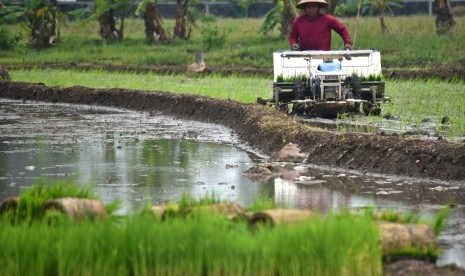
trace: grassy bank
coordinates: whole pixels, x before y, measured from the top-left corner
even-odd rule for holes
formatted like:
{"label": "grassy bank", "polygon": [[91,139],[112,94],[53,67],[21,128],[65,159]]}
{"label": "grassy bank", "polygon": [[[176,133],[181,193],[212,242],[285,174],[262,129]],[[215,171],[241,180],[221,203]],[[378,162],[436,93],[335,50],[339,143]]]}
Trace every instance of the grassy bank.
{"label": "grassy bank", "polygon": [[[7,65],[58,63],[75,63],[141,65],[188,65],[195,61],[194,54],[198,51],[205,51],[207,65],[224,67],[237,66],[262,67],[272,68],[272,51],[289,48],[287,39],[280,37],[277,30],[267,35],[258,34],[263,19],[241,19],[217,18],[215,22],[199,20],[193,32],[192,38],[188,41],[174,40],[168,43],[153,45],[146,45],[142,19],[130,19],[125,21],[125,38],[121,43],[105,44],[99,41],[97,22],[69,22],[61,26],[61,41],[56,47],[38,52],[27,47],[27,36],[23,32],[23,38],[15,49],[0,52],[0,64]],[[449,35],[436,36],[434,17],[422,16],[393,16],[385,18],[389,32],[385,34],[380,33],[379,19],[375,17],[349,18],[341,18],[348,28],[355,43],[355,49],[379,49],[382,53],[382,62],[389,67],[422,67],[434,64],[465,64],[465,53],[462,47],[465,43],[465,17],[455,17],[456,24]],[[333,49],[342,49],[342,42],[337,34],[333,34]],[[19,26],[8,25],[3,27],[14,34],[21,32]],[[221,41],[220,37],[224,37],[224,43],[208,43],[206,38],[216,38]],[[173,20],[165,20],[166,30],[172,31],[174,24]]]}

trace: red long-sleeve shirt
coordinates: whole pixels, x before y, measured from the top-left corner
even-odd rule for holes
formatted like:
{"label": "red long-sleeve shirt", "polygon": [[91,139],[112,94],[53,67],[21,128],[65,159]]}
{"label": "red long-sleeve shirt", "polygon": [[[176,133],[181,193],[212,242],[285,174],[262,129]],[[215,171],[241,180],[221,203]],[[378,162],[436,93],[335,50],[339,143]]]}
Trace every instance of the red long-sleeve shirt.
{"label": "red long-sleeve shirt", "polygon": [[350,36],[345,26],[333,16],[324,14],[320,14],[314,19],[309,19],[307,15],[305,14],[295,18],[292,27],[288,40],[290,44],[300,44],[300,50],[330,50],[331,46],[331,30],[333,30],[339,34],[345,43],[351,45],[351,41]]}

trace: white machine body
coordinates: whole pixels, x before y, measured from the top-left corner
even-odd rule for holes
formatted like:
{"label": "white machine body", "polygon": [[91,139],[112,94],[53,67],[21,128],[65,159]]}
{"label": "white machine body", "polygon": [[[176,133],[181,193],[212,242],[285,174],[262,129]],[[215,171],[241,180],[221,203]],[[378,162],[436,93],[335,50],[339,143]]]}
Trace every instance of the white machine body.
{"label": "white machine body", "polygon": [[[312,78],[321,75],[335,74],[343,76],[350,76],[355,74],[360,77],[377,76],[381,76],[381,56],[379,51],[373,50],[359,50],[315,51],[295,51],[285,50],[273,52],[274,78],[275,83],[280,76],[284,78],[289,78],[306,75]],[[340,69],[334,72],[323,72],[319,71],[319,66],[326,62],[331,62],[340,63]]]}

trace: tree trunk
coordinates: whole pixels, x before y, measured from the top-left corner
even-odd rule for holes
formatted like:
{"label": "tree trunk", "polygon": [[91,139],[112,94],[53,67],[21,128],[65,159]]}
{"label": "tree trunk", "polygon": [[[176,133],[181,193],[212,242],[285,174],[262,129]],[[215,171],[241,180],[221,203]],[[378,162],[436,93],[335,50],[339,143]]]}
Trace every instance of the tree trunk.
{"label": "tree trunk", "polygon": [[161,16],[158,11],[156,4],[149,4],[144,14],[144,18],[146,38],[149,43],[152,43],[160,41],[167,41],[167,36],[163,26],[163,21]]}
{"label": "tree trunk", "polygon": [[188,5],[189,1],[187,0],[177,0],[176,3],[176,16],[175,14],[176,21],[174,29],[174,37],[177,37],[181,39],[189,39],[191,32],[192,28],[190,23],[193,22],[193,18],[190,15],[188,11]]}
{"label": "tree trunk", "polygon": [[57,0],[52,0],[52,20],[50,30],[50,35],[49,42],[51,45],[55,45],[57,43],[59,36],[59,31],[57,27],[58,21],[57,17],[58,9]]}
{"label": "tree trunk", "polygon": [[120,24],[119,35],[118,39],[121,40],[124,38],[124,21],[125,19],[124,14],[121,18]]}
{"label": "tree trunk", "polygon": [[380,19],[381,29],[382,33],[387,33],[388,31],[387,25],[385,24],[384,15],[384,10],[380,10]]}
{"label": "tree trunk", "polygon": [[44,1],[29,15],[28,20],[30,24],[31,30],[30,44],[35,48],[39,50],[43,49],[52,45],[55,45],[57,41],[57,11],[58,9],[56,0],[49,1]]}
{"label": "tree trunk", "polygon": [[110,9],[110,10],[101,15],[98,20],[99,22],[100,27],[99,34],[101,38],[105,41],[113,41],[121,39],[121,33],[116,27],[116,18],[115,18],[113,9]]}
{"label": "tree trunk", "polygon": [[293,21],[296,15],[292,6],[293,5],[293,1],[289,0],[283,0],[284,4],[284,10],[282,16],[281,14],[280,32],[282,37],[286,37],[288,36],[290,32],[292,27]]}
{"label": "tree trunk", "polygon": [[444,34],[449,32],[452,27],[455,23],[455,22],[450,11],[450,4],[449,0],[435,0],[434,3],[434,11],[436,15],[436,22],[435,20],[437,34]]}
{"label": "tree trunk", "polygon": [[329,10],[327,12],[332,15],[335,13],[335,10],[338,4],[339,4],[339,0],[330,0],[329,3]]}
{"label": "tree trunk", "polygon": [[48,30],[46,29],[46,25],[44,21],[44,16],[40,16],[33,19],[33,22],[31,30],[31,39],[30,43],[34,48],[39,50],[44,49],[47,45],[49,34]]}

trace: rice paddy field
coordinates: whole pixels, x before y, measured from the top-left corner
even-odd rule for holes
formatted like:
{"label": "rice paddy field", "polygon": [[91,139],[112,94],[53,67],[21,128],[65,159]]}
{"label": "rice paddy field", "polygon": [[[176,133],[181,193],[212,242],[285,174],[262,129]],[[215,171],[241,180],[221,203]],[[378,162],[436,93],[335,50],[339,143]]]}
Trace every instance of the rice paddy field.
{"label": "rice paddy field", "polygon": [[[173,39],[168,42],[150,45],[145,42],[143,20],[132,18],[125,20],[125,38],[119,43],[105,43],[99,40],[97,22],[87,21],[69,21],[61,24],[59,44],[42,51],[33,50],[27,46],[27,35],[16,25],[6,25],[2,27],[12,34],[19,34],[22,38],[14,48],[0,52],[0,65],[9,68],[13,81],[40,82],[49,85],[70,86],[75,85],[110,88],[114,87],[195,94],[250,103],[255,101],[257,97],[272,98],[272,52],[289,48],[287,39],[279,36],[277,28],[266,35],[258,33],[263,19],[239,19],[207,17],[198,19],[190,40]],[[434,17],[418,16],[389,16],[385,17],[388,33],[380,33],[379,17],[364,17],[358,18],[346,17],[340,18],[348,28],[356,49],[378,49],[381,53],[383,68],[392,69],[425,70],[438,68],[464,68],[465,52],[462,47],[465,43],[465,18],[459,15],[454,18],[456,23],[449,34],[440,36],[435,33]],[[378,125],[401,132],[426,128],[429,135],[461,139],[465,132],[464,110],[465,92],[464,82],[460,79],[444,81],[439,78],[402,80],[385,77],[387,95],[393,103],[383,105],[381,117],[363,118],[350,118],[344,115],[341,119],[364,125]],[[205,52],[206,65],[214,71],[207,75],[171,74],[136,73],[99,70],[73,70],[73,65],[109,65],[147,68],[161,66],[176,66],[184,68],[195,61],[195,52]],[[215,68],[222,69],[260,68],[269,74],[254,75],[214,73]],[[343,41],[334,33],[333,38],[333,49],[341,49]],[[171,31],[175,21],[167,19],[165,23],[166,30]],[[222,43],[207,45],[213,36]],[[383,120],[383,115],[395,120]],[[205,32],[212,29],[217,32]]]}
{"label": "rice paddy field", "polygon": [[[310,223],[277,228],[264,227],[251,231],[246,223],[234,222],[213,216],[195,215],[184,218],[176,217],[163,221],[143,213],[132,216],[111,216],[101,221],[71,222],[59,215],[36,219],[30,206],[22,220],[6,216],[0,217],[0,275],[242,275],[382,275],[382,254],[379,244],[379,234],[371,216],[354,216],[344,212],[316,218]],[[42,51],[37,51],[28,47],[26,34],[16,25],[0,26],[13,34],[20,34],[22,38],[15,47],[0,51],[0,65],[8,69],[12,81],[42,83],[51,86],[83,86],[99,88],[123,88],[193,94],[248,103],[254,103],[257,97],[269,98],[272,94],[272,75],[217,74],[199,75],[175,74],[134,73],[99,70],[74,70],[72,64],[147,66],[187,66],[195,61],[195,52],[206,51],[206,65],[215,68],[234,67],[271,68],[273,51],[289,48],[286,39],[279,36],[277,30],[267,35],[257,33],[263,19],[236,19],[218,18],[212,22],[199,20],[191,39],[186,41],[176,40],[161,44],[148,45],[145,40],[142,20],[130,19],[126,21],[124,41],[108,44],[99,40],[97,23],[73,21],[62,24],[59,45]],[[436,36],[434,18],[425,16],[398,17],[389,15],[386,19],[389,32],[381,35],[378,18],[342,18],[352,35],[356,49],[377,49],[381,51],[383,66],[391,68],[433,68],[437,66],[464,66],[465,62],[465,19],[459,16],[451,33],[443,36]],[[393,102],[382,105],[382,116],[358,117],[341,116],[338,120],[348,120],[361,125],[376,125],[383,121],[403,130],[428,124],[440,136],[463,139],[465,131],[465,85],[463,80],[444,81],[438,78],[402,80],[386,78],[386,94]],[[216,29],[226,38],[224,42],[209,48],[201,30]],[[338,37],[333,37],[333,49],[342,49],[342,43]],[[166,19],[166,28],[171,31],[175,22]],[[396,119],[388,120],[383,117],[389,114]]]}
{"label": "rice paddy field", "polygon": [[[151,90],[200,95],[249,103],[255,102],[258,97],[267,98],[272,98],[272,79],[261,76],[248,76],[238,75],[234,76],[212,75],[197,77],[176,74],[166,75],[129,73],[98,71],[84,71],[49,69],[44,70],[34,69],[32,70],[15,70],[11,73],[13,81],[43,83],[50,86],[60,86],[64,87],[78,85],[96,88],[127,88],[143,90]],[[465,134],[465,118],[464,114],[465,98],[465,85],[462,81],[452,82],[447,82],[436,79],[426,80],[386,80],[386,95],[391,99],[390,103],[382,104],[382,116],[358,117],[340,116],[339,121],[351,121],[357,125],[382,125],[386,128],[403,132],[420,129],[424,126],[428,133],[435,133],[444,137],[459,139]],[[394,120],[387,120],[382,117],[393,115]],[[441,123],[446,117],[447,123]],[[354,127],[349,130],[354,131]]]}

